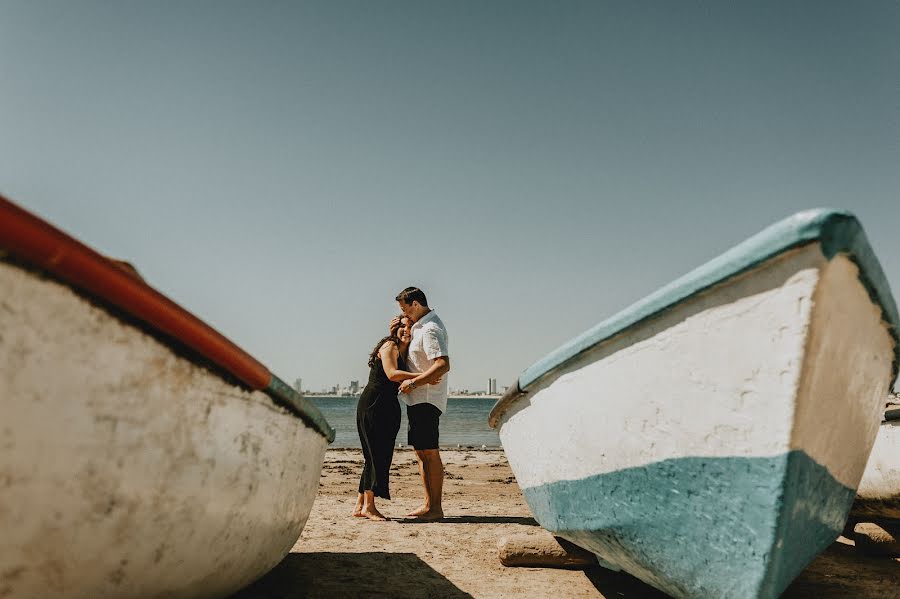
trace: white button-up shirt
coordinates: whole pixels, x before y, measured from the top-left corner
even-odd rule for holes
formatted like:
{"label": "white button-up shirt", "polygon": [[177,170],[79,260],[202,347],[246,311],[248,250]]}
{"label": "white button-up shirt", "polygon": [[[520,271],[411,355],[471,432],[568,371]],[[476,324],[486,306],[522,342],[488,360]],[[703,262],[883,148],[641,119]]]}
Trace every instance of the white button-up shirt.
{"label": "white button-up shirt", "polygon": [[[444,356],[449,357],[448,346],[448,336],[444,325],[433,309],[411,326],[411,336],[406,365],[408,371],[419,373],[424,372],[431,368],[437,358]],[[418,385],[409,393],[400,393],[401,399],[409,405],[413,405],[421,403],[429,403],[437,407],[442,413],[446,411],[448,394],[448,377],[446,373],[437,385],[427,384]]]}

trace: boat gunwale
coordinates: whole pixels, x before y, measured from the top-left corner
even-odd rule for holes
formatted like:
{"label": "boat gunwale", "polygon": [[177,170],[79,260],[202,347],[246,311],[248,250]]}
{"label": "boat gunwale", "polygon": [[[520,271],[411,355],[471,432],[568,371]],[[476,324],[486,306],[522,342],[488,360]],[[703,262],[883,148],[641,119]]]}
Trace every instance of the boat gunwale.
{"label": "boat gunwale", "polygon": [[859,267],[859,278],[874,304],[880,308],[882,318],[895,345],[889,389],[896,381],[900,364],[900,318],[886,278],[857,218],[849,212],[825,208],[818,208],[797,213],[772,225],[594,326],[548,354],[521,373],[517,380],[496,403],[489,416],[488,424],[496,429],[501,417],[516,401],[527,395],[530,389],[546,380],[594,348],[664,312],[681,304],[713,287],[743,274],[785,252],[814,243],[819,243],[823,254],[828,261],[838,254],[846,256]]}
{"label": "boat gunwale", "polygon": [[318,409],[277,377],[253,357],[209,325],[146,283],[141,277],[119,261],[106,257],[35,215],[0,195],[0,255],[4,251],[16,259],[117,310],[147,326],[150,332],[158,332],[163,340],[172,340],[184,346],[251,390],[262,391],[276,404],[286,409],[324,437],[330,443],[335,439],[335,432]]}

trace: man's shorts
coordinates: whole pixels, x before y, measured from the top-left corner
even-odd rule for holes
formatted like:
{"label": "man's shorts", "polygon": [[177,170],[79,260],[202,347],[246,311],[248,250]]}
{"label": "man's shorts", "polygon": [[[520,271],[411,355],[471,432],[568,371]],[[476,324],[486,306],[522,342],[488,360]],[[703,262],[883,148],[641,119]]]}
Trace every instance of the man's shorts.
{"label": "man's shorts", "polygon": [[439,419],[442,413],[437,407],[429,403],[421,403],[407,406],[408,430],[408,442],[415,450],[439,449]]}

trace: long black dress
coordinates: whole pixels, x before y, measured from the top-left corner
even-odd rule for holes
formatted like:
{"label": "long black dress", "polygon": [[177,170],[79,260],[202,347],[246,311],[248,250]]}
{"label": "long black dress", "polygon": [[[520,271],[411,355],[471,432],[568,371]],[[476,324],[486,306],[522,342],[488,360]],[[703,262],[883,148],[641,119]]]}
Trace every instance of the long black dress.
{"label": "long black dress", "polygon": [[401,410],[398,399],[399,384],[388,379],[380,359],[370,368],[369,379],[360,397],[357,408],[357,426],[365,461],[359,485],[359,493],[370,490],[378,497],[390,499],[389,484],[389,474],[396,438],[399,431],[401,419]]}

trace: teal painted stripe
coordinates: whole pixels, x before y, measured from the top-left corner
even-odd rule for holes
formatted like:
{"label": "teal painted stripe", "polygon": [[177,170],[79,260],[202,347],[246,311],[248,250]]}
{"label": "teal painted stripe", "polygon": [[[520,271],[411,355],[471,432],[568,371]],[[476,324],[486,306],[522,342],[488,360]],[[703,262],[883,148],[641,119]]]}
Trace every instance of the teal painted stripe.
{"label": "teal painted stripe", "polygon": [[829,260],[839,254],[845,254],[860,267],[860,279],[875,304],[881,307],[883,319],[896,343],[890,385],[896,380],[900,358],[900,318],[886,278],[858,220],[850,213],[824,209],[815,209],[796,214],[775,224],[590,329],[549,354],[525,370],[519,377],[518,387],[522,391],[602,342],[647,319],[682,302],[714,285],[736,276],[783,252],[808,243],[819,241],[824,255]]}
{"label": "teal painted stripe", "polygon": [[335,431],[329,424],[317,407],[276,376],[272,375],[271,381],[264,392],[272,398],[275,403],[284,407],[301,418],[305,422],[326,438],[329,444],[335,439]]}
{"label": "teal painted stripe", "polygon": [[676,597],[777,597],[814,557],[836,539],[843,527],[855,493],[835,480],[827,470],[800,451],[764,458],[679,458],[572,481],[561,481],[523,490],[536,520],[546,529],[598,554],[601,559]]}

